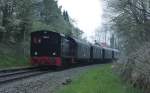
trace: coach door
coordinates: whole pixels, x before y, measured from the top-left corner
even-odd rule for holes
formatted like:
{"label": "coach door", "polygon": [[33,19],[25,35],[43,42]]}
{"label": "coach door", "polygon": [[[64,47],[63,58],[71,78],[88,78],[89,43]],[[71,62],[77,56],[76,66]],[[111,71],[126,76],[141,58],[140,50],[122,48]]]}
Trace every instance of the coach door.
{"label": "coach door", "polygon": [[69,41],[69,52],[70,56],[75,57],[75,52],[76,54],[75,50],[76,52],[76,46],[74,42],[70,40]]}

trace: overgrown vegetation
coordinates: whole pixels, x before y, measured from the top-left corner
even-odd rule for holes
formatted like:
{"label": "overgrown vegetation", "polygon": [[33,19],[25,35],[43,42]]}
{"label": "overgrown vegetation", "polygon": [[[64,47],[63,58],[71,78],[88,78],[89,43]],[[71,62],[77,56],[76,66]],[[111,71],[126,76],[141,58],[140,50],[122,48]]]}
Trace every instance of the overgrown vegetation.
{"label": "overgrown vegetation", "polygon": [[102,67],[91,69],[85,73],[83,74],[72,82],[71,84],[66,86],[62,89],[57,92],[60,93],[141,93],[143,92],[139,91],[138,90],[133,88],[129,85],[122,82],[122,81],[118,75],[116,75],[112,72],[111,67],[111,65],[103,65]]}
{"label": "overgrown vegetation", "polygon": [[149,49],[150,33],[150,27],[149,29],[150,23],[150,4],[149,0],[108,0],[108,5],[110,8],[110,10],[114,12],[112,18],[112,24],[113,22],[112,28],[117,36],[119,37],[118,44],[119,42],[121,53],[120,60],[118,61],[116,65],[118,66],[116,71],[119,71],[121,76],[126,80],[131,82],[131,84],[145,90],[145,92],[150,93],[147,91],[150,91],[150,80],[149,75],[150,77],[149,70],[150,64],[149,62],[150,58],[148,57],[150,54]]}

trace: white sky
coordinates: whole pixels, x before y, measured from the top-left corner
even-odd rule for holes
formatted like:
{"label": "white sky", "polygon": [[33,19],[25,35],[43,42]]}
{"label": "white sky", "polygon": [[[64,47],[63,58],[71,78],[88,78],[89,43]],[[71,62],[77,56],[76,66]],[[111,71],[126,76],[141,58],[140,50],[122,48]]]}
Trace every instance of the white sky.
{"label": "white sky", "polygon": [[64,8],[63,9],[67,10],[71,18],[73,18],[76,22],[78,27],[85,32],[85,36],[86,35],[88,39],[92,36],[93,36],[96,29],[100,26],[101,22],[102,9],[100,0],[58,0],[59,7],[60,5]]}

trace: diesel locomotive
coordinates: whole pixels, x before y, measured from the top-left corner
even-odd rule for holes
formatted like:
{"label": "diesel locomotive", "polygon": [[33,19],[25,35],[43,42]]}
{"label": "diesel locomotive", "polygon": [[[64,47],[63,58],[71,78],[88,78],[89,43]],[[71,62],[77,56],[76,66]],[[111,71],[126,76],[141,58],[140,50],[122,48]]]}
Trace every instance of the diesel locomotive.
{"label": "diesel locomotive", "polygon": [[116,49],[107,48],[103,48],[97,45],[92,45],[94,44],[87,43],[75,38],[67,36],[64,35],[56,32],[44,30],[39,30],[41,31],[36,31],[31,33],[31,46],[30,51],[31,59],[31,63],[34,65],[42,66],[43,65],[60,67],[73,64],[87,62],[103,62],[104,60],[108,60],[117,59],[118,57],[118,52],[120,52]]}

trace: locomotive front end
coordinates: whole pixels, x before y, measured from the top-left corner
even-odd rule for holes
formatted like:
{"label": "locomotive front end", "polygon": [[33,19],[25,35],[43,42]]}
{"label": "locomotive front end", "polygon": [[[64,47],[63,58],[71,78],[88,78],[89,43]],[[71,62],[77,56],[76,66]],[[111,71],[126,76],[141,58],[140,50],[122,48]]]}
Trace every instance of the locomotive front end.
{"label": "locomotive front end", "polygon": [[37,32],[32,32],[31,35],[31,49],[30,53],[31,57],[31,64],[34,65],[38,65],[42,66],[40,65],[56,66],[61,66],[60,50],[61,45],[60,44],[61,40],[59,34],[54,32],[48,31],[35,31]]}

